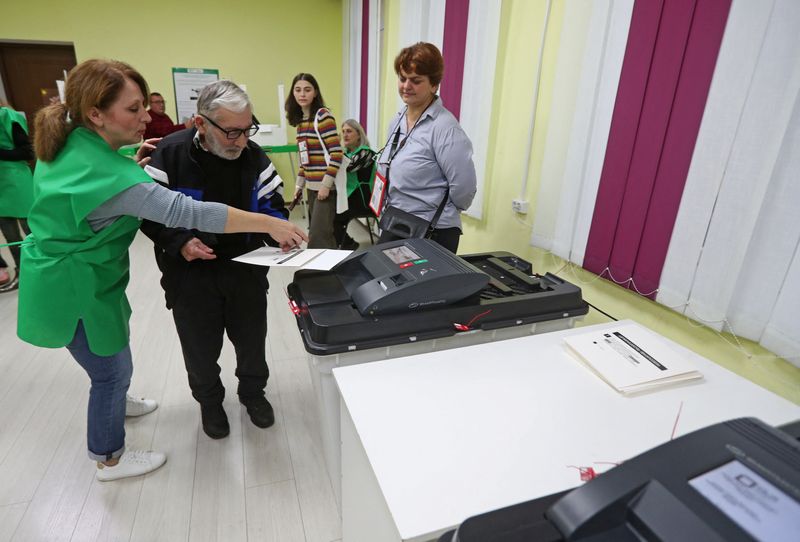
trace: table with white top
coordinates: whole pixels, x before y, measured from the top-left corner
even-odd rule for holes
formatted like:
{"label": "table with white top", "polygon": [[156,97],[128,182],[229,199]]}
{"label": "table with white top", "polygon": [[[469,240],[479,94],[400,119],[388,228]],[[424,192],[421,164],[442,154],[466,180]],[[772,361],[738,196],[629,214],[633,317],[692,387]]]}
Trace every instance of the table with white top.
{"label": "table with white top", "polygon": [[581,484],[578,467],[591,467],[600,472],[672,438],[727,419],[750,416],[776,426],[800,418],[800,407],[672,342],[672,347],[692,360],[705,379],[633,396],[622,396],[563,349],[563,336],[612,327],[605,324],[411,356],[406,358],[333,369],[341,395],[343,541],[429,541],[474,515],[572,488]]}

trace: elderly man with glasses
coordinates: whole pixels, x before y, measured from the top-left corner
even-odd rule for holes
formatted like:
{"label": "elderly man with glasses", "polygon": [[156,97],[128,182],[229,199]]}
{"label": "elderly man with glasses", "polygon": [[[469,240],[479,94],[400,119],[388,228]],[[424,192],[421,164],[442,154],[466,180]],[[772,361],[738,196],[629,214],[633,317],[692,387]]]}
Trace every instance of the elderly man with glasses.
{"label": "elderly man with glasses", "polygon": [[159,138],[184,129],[189,128],[193,125],[193,120],[188,118],[184,124],[174,124],[169,116],[165,113],[166,107],[165,100],[161,94],[157,92],[151,92],[149,98],[149,102],[150,108],[148,112],[151,117],[151,122],[147,124],[144,136],[144,139]]}
{"label": "elderly man with glasses", "polygon": [[[145,220],[141,228],[155,243],[156,260],[162,272],[161,284],[165,291],[167,308],[171,308],[180,340],[192,395],[200,403],[203,429],[213,439],[223,438],[229,434],[229,424],[223,404],[225,390],[220,379],[219,357],[226,331],[235,349],[239,400],[256,426],[266,428],[274,424],[274,412],[264,393],[269,373],[265,352],[267,325],[267,268],[231,261],[238,256],[266,244],[278,246],[269,236],[256,234],[207,234],[192,230],[168,228]],[[199,95],[193,129],[177,132],[161,140],[145,169],[156,181],[198,200],[219,202],[242,209],[288,219],[283,197],[283,182],[263,151],[248,138],[258,130],[253,121],[252,105],[246,93],[232,82],[223,80],[207,85]]]}

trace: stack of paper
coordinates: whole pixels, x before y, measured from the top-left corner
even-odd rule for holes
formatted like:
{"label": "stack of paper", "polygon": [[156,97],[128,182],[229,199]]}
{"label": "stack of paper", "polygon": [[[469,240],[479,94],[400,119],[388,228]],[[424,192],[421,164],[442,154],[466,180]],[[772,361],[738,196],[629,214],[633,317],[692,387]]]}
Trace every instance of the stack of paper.
{"label": "stack of paper", "polygon": [[635,323],[625,323],[613,328],[568,336],[564,340],[569,350],[574,354],[599,377],[623,394],[634,393],[703,377],[685,356],[679,353],[662,338],[653,332]]}

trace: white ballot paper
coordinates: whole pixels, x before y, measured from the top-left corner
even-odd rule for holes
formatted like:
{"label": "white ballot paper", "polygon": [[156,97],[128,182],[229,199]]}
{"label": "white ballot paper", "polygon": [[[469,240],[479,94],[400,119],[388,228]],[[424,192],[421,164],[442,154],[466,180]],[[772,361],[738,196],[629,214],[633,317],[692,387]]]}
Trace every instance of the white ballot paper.
{"label": "white ballot paper", "polygon": [[613,328],[564,337],[567,349],[603,380],[623,394],[635,393],[688,380],[702,378],[702,374],[694,368],[690,360],[670,346],[665,340],[653,332],[636,323],[625,323]]}
{"label": "white ballot paper", "polygon": [[295,267],[303,269],[322,270],[329,270],[338,263],[351,254],[351,250],[315,249],[296,249],[285,252],[280,248],[265,246],[235,258],[232,260],[255,265],[278,267]]}

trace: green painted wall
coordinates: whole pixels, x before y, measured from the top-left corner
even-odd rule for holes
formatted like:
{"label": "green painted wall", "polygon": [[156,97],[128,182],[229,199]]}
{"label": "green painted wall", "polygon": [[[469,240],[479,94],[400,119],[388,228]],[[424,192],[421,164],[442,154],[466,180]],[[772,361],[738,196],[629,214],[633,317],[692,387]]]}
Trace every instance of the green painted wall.
{"label": "green painted wall", "polygon": [[[128,62],[141,72],[153,90],[161,92],[168,101],[167,111],[175,121],[175,109],[171,67],[219,68],[220,76],[246,85],[260,122],[279,124],[277,85],[283,81],[288,93],[293,76],[300,71],[313,73],[319,81],[325,100],[335,115],[342,107],[342,16],[340,0],[306,0],[302,2],[287,0],[232,0],[228,2],[205,0],[140,0],[131,4],[93,0],[10,0],[14,8],[4,7],[0,12],[0,39],[73,42],[78,62],[94,57],[113,58]],[[279,172],[286,182],[288,191],[293,190],[294,181],[286,156],[275,159]],[[289,142],[294,142],[294,131],[290,126]]]}

